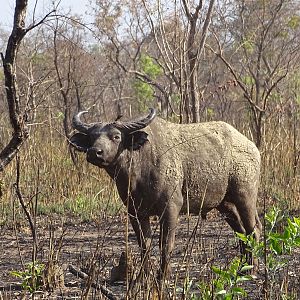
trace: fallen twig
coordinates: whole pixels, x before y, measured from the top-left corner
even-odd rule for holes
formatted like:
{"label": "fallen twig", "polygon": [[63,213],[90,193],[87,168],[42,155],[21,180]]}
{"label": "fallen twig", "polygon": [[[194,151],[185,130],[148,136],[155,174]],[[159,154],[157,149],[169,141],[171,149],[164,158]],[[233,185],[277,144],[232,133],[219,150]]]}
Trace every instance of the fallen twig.
{"label": "fallen twig", "polygon": [[[92,287],[97,290],[100,290],[102,294],[111,300],[119,300],[119,298],[114,295],[111,291],[102,285],[101,285],[97,283],[92,283]],[[69,270],[73,275],[82,279],[87,280],[89,276],[87,274],[80,270],[76,269],[73,265],[69,265]]]}

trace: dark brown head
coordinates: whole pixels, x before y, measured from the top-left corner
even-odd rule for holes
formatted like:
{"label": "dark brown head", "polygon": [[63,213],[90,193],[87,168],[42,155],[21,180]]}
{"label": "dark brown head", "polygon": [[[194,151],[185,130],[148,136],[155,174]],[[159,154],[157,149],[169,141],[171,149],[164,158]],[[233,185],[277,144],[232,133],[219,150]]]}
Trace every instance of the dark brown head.
{"label": "dark brown head", "polygon": [[82,122],[80,118],[82,114],[87,113],[87,111],[80,112],[74,115],[72,124],[74,129],[78,130],[79,132],[74,134],[70,139],[70,144],[78,150],[87,153],[87,161],[97,166],[104,168],[114,164],[123,150],[138,150],[148,141],[147,137],[147,133],[141,130],[150,124],[156,115],[156,111],[154,109],[150,109],[149,115],[145,117],[131,121],[126,122],[116,121],[109,123],[97,123],[87,124]]}

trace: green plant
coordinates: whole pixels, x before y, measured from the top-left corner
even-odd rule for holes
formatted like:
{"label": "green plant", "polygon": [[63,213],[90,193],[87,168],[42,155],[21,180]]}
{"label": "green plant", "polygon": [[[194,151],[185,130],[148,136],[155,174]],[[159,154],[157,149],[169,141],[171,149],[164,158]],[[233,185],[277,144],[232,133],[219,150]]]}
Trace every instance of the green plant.
{"label": "green plant", "polygon": [[[154,92],[154,87],[147,81],[144,80],[146,79],[137,78],[134,82],[134,88],[137,94],[138,99],[139,107],[142,111],[146,110],[148,108],[150,104],[149,102],[152,100]],[[151,80],[155,80],[158,76],[162,74],[162,69],[153,59],[153,58],[148,55],[144,54],[142,54],[139,61],[139,65],[138,66],[140,71],[144,74]]]}
{"label": "green plant", "polygon": [[268,293],[272,293],[272,288],[276,282],[276,277],[279,273],[289,262],[287,255],[291,254],[292,250],[297,247],[300,247],[300,218],[294,217],[292,218],[277,207],[272,207],[265,215],[265,236],[262,241],[258,242],[254,239],[253,235],[246,236],[245,234],[237,233],[238,238],[246,244],[248,249],[255,257],[260,258],[260,262],[264,262],[265,274],[265,286]]}
{"label": "green plant", "polygon": [[44,264],[43,264],[36,262],[35,263],[31,262],[32,263],[28,263],[24,271],[12,271],[11,274],[12,275],[16,277],[21,279],[22,281],[21,285],[23,289],[28,291],[31,293],[33,293],[40,289],[43,285],[43,272],[45,267]]}
{"label": "green plant", "polygon": [[295,217],[291,218],[283,213],[279,208],[273,207],[270,211],[265,214],[266,231],[265,232],[265,241],[256,242],[252,234],[248,236],[240,233],[236,233],[239,239],[248,245],[248,250],[252,252],[255,257],[262,258],[266,252],[267,254],[266,268],[270,272],[275,272],[283,267],[287,263],[285,255],[290,254],[293,248],[300,247],[300,218]]}
{"label": "green plant", "polygon": [[[108,199],[103,199],[99,192],[98,194],[92,195],[88,197],[79,193],[76,198],[72,198],[66,199],[64,204],[62,208],[63,213],[67,212],[79,217],[80,217],[84,220],[90,220],[97,217],[101,211],[104,211],[112,215],[113,215],[120,211],[120,208],[123,208],[122,203],[116,201],[111,199],[111,197]],[[116,197],[114,195],[114,200]]]}
{"label": "green plant", "polygon": [[198,284],[198,288],[200,295],[193,294],[191,298],[193,300],[212,300],[214,299],[219,300],[223,300],[240,299],[247,296],[247,292],[245,290],[241,285],[243,283],[251,280],[254,278],[250,275],[245,275],[245,273],[254,267],[246,264],[243,259],[238,258],[234,258],[228,267],[223,269],[216,266],[212,266],[212,270],[216,278],[209,284],[203,281]]}

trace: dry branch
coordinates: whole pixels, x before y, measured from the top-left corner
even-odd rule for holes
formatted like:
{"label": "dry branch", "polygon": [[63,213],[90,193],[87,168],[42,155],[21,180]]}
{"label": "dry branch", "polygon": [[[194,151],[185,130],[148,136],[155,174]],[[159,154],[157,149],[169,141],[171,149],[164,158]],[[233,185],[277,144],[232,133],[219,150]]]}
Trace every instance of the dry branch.
{"label": "dry branch", "polygon": [[[101,285],[97,283],[92,283],[92,285],[91,286],[97,290],[101,291],[101,293],[109,299],[112,300],[118,300],[119,298],[114,295],[111,291],[102,285]],[[75,276],[80,278],[84,280],[87,280],[89,276],[85,273],[84,272],[77,269],[74,266],[70,265],[69,266],[69,271]]]}

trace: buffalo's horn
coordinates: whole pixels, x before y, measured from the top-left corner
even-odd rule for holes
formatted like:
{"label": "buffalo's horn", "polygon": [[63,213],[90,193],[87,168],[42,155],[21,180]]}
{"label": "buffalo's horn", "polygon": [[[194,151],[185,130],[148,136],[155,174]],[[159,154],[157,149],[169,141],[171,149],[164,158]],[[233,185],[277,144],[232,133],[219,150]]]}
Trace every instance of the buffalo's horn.
{"label": "buffalo's horn", "polygon": [[79,112],[73,116],[72,123],[72,127],[80,132],[85,133],[87,134],[89,129],[92,126],[89,124],[83,123],[80,119],[81,115],[89,112],[87,111],[81,111]]}
{"label": "buffalo's horn", "polygon": [[114,126],[118,128],[124,130],[129,133],[132,132],[142,129],[149,125],[152,122],[156,115],[156,111],[154,108],[150,108],[150,113],[145,117],[139,119],[126,122],[113,122]]}

